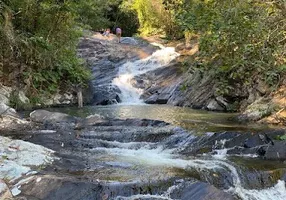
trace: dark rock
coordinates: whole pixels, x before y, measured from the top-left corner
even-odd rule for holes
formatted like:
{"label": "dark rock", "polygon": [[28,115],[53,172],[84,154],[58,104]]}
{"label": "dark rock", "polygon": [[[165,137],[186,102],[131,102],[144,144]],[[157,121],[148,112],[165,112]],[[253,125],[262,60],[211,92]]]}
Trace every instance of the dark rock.
{"label": "dark rock", "polygon": [[184,104],[185,99],[184,95],[185,97],[184,91],[181,90],[180,86],[177,86],[173,92],[167,103],[167,104],[175,106],[183,106]]}
{"label": "dark rock", "polygon": [[184,149],[181,153],[185,154],[186,155],[194,155],[211,152],[213,149],[228,148],[229,148],[226,144],[228,143],[226,142],[232,141],[231,139],[239,135],[238,133],[230,132],[224,132],[222,133],[214,133],[214,134],[210,136],[206,135],[207,136],[198,137],[191,143],[193,144],[189,146]]}
{"label": "dark rock", "polygon": [[147,98],[144,102],[148,104],[156,104],[157,103],[158,95],[159,94],[153,94],[153,95]]}
{"label": "dark rock", "polygon": [[234,147],[228,150],[227,153],[227,154],[234,155],[256,155],[256,154],[260,155],[259,149],[261,148],[245,148],[237,146],[235,147]]}
{"label": "dark rock", "polygon": [[170,124],[163,121],[156,120],[144,119],[127,119],[123,120],[119,119],[113,119],[115,120],[110,120],[109,123],[110,126],[137,126],[142,127],[146,126],[161,127],[168,125]]}
{"label": "dark rock", "polygon": [[[202,108],[206,107],[209,103],[211,98],[213,97],[213,93],[212,89],[214,85],[211,78],[201,79],[201,74],[197,73],[184,77],[182,73],[174,63],[169,66],[165,67],[152,71],[140,76],[138,79],[143,79],[145,83],[149,83],[143,87],[146,91],[142,96],[146,103],[165,103],[177,106],[187,106],[195,108]],[[225,110],[220,105],[216,105],[218,110]],[[186,82],[191,84],[185,87]],[[186,88],[183,91],[182,88]],[[212,109],[211,107],[208,108]]]}
{"label": "dark rock", "polygon": [[216,188],[215,187],[203,182],[193,182],[195,183],[190,182],[186,182],[182,184],[181,184],[174,189],[169,196],[173,199],[188,200],[194,199],[195,200],[207,200],[211,199],[216,200],[234,200],[234,199],[231,195]]}
{"label": "dark rock", "polygon": [[284,129],[280,129],[278,130],[274,130],[268,131],[270,130],[262,132],[261,134],[266,135],[267,138],[270,138],[267,140],[276,140],[280,138],[282,136],[286,134],[286,130]]}
{"label": "dark rock", "polygon": [[278,180],[283,180],[283,179],[285,176],[286,169],[281,168],[277,169],[279,168],[275,169],[269,170],[266,171],[256,170],[245,170],[243,174],[242,179],[244,183],[245,186],[243,187],[250,189],[262,189],[272,187],[274,186],[272,185],[276,185]]}
{"label": "dark rock", "polygon": [[92,101],[92,105],[109,105],[119,103],[121,102],[120,97],[119,98],[120,91],[117,87],[108,85],[104,85],[104,86],[97,87],[94,92],[94,95]]}
{"label": "dark rock", "polygon": [[179,84],[179,83],[183,80],[178,77],[180,77],[182,73],[176,65],[177,64],[170,64],[169,66],[163,67],[146,73],[142,75],[136,77],[134,78],[138,81],[136,82],[135,86],[145,90],[145,92],[142,96],[143,100],[144,98],[145,103],[154,104],[154,103],[159,104],[165,104],[169,103],[170,98],[176,98],[176,96],[174,96],[174,92],[178,90]]}
{"label": "dark rock", "polygon": [[265,144],[265,141],[264,143],[262,136],[263,138],[263,135],[259,136],[261,135],[257,134],[251,137],[246,139],[243,146],[246,148],[251,148]]}
{"label": "dark rock", "polygon": [[265,150],[265,155],[263,156],[267,159],[272,160],[286,160],[286,141],[276,141],[275,140],[274,145],[271,145],[263,147],[264,152]]}
{"label": "dark rock", "polygon": [[241,134],[238,134],[232,138],[226,141],[225,143],[225,147],[227,148],[231,148],[236,146],[243,147],[244,147],[244,145],[245,141],[252,137],[253,135],[250,133],[245,133]]}

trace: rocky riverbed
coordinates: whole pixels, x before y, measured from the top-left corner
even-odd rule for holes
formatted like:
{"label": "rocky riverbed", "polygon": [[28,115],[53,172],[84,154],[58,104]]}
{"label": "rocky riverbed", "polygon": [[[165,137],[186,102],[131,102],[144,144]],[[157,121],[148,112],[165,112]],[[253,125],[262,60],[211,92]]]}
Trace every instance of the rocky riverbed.
{"label": "rocky riverbed", "polygon": [[[206,199],[210,198],[217,199],[267,199],[274,196],[277,200],[285,198],[285,174],[286,166],[284,162],[286,159],[285,142],[276,139],[286,134],[283,130],[261,132],[257,134],[232,132],[219,132],[196,135],[194,132],[185,130],[162,121],[143,119],[113,119],[95,115],[84,118],[76,117],[61,113],[38,110],[31,113],[28,120],[23,120],[15,126],[16,121],[11,122],[10,126],[2,127],[0,131],[1,151],[1,195],[13,199],[49,199],[53,200],[62,199],[151,199]],[[17,168],[13,167],[10,163],[17,163]]]}
{"label": "rocky riverbed", "polygon": [[[23,118],[13,109],[7,106],[11,92],[10,88],[1,85],[0,90],[0,121],[0,199],[52,200],[77,199],[119,200],[146,199],[152,200],[163,199],[175,200],[204,199],[240,199],[245,200],[286,199],[285,176],[286,164],[286,134],[284,129],[257,131],[241,126],[246,131],[230,130],[223,126],[218,130],[211,127],[199,133],[191,128],[187,130],[172,123],[165,122],[164,112],[148,107],[138,110],[138,112],[147,113],[146,118],[137,118],[102,116],[94,113],[87,117],[82,117],[44,110],[37,110],[30,113],[29,117]],[[177,59],[180,55],[171,47],[165,47],[157,43],[151,44],[135,38],[123,38],[122,43],[116,43],[114,36],[104,37],[99,34],[81,39],[78,49],[78,54],[87,61],[93,73],[93,79],[88,90],[84,94],[85,102],[94,105],[108,105],[121,103],[123,105],[166,104],[223,111],[229,110],[232,105],[223,97],[214,95],[214,83],[212,79],[198,72],[183,73],[181,66]],[[259,121],[272,106],[262,107],[254,105],[239,118],[252,118]],[[74,95],[62,94],[50,105],[73,104],[75,100]],[[203,120],[193,120],[184,115],[185,123],[208,123]],[[256,95],[253,101],[262,106],[264,100]],[[151,119],[153,115],[160,114],[162,120]],[[275,101],[282,102],[284,97],[276,97]],[[284,109],[278,112],[283,117]]]}
{"label": "rocky riverbed", "polygon": [[[242,113],[238,119],[242,121],[257,121],[269,123],[282,124],[284,123],[285,114],[284,110],[285,104],[285,89],[283,85],[274,92],[262,82],[258,80],[247,89],[237,87],[234,92],[227,96],[220,96],[216,94],[216,83],[211,74],[206,74],[201,72],[194,67],[189,67],[188,71],[184,71],[184,59],[191,56],[195,56],[198,51],[198,47],[195,41],[188,49],[182,44],[170,44],[181,56],[175,56],[166,63],[166,58],[174,56],[166,48],[161,46],[164,41],[156,39],[147,38],[151,44],[135,38],[124,38],[121,44],[115,43],[113,35],[108,38],[102,37],[99,33],[93,36],[82,40],[79,46],[79,55],[89,63],[93,72],[93,80],[91,86],[92,95],[85,101],[95,105],[103,105],[114,104],[122,102],[122,88],[117,87],[128,82],[128,87],[135,87],[140,95],[140,99],[146,103],[151,104],[165,104],[217,111],[239,111]],[[121,81],[118,85],[115,80],[119,75],[123,76]],[[161,62],[161,65],[153,68],[149,66],[151,62],[154,66]]]}

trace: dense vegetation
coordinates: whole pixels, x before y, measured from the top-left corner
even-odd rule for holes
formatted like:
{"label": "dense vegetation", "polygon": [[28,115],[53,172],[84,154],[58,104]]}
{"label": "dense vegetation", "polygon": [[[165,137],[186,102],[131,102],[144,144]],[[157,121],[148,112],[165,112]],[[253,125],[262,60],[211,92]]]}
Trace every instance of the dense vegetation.
{"label": "dense vegetation", "polygon": [[187,42],[194,38],[198,40],[199,50],[192,62],[186,66],[212,75],[217,81],[217,95],[227,95],[233,92],[234,87],[247,87],[255,81],[262,81],[273,87],[277,86],[286,69],[286,0],[275,0],[271,1],[261,0],[150,0],[18,0],[1,0],[0,5],[0,44],[1,48],[0,61],[1,82],[5,82],[25,89],[30,96],[38,96],[46,92],[52,93],[58,90],[60,86],[67,86],[85,83],[89,75],[82,61],[76,57],[76,45],[83,29],[99,30],[108,27],[112,29],[116,26],[121,26],[124,34],[130,36],[138,32],[142,35],[151,35],[158,34],[174,40],[184,38]]}
{"label": "dense vegetation", "polygon": [[229,95],[236,87],[246,87],[256,81],[262,81],[270,86],[276,86],[285,72],[286,68],[286,0],[280,0],[271,1],[241,0],[228,1],[224,0],[147,0],[133,0],[132,8],[137,11],[140,24],[141,33],[148,34],[161,33],[170,38],[181,38],[183,35],[187,41],[193,38],[199,38],[199,52],[189,67],[196,68],[202,72],[212,74],[217,81],[217,94]]}
{"label": "dense vegetation", "polygon": [[[21,89],[35,102],[40,101],[41,97],[54,93],[60,89],[64,89],[77,85],[84,85],[88,79],[90,75],[83,61],[76,57],[76,47],[84,29],[99,30],[103,28],[112,27],[118,25],[132,14],[132,11],[126,11],[123,15],[119,6],[122,1],[114,0],[110,1],[100,0],[83,0],[79,1],[75,0],[0,0],[0,65],[1,83]],[[130,31],[135,32],[138,24],[134,23],[134,26],[130,26]],[[131,19],[136,21],[136,16]]]}

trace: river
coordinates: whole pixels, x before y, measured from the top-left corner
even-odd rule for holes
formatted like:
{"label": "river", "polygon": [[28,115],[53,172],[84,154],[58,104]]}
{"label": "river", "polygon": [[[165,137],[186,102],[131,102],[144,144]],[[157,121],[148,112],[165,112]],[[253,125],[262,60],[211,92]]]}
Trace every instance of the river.
{"label": "river", "polygon": [[[258,124],[242,124],[235,121],[236,113],[220,113],[163,105],[147,105],[139,98],[143,90],[133,87],[133,78],[150,70],[156,69],[172,62],[178,55],[173,48],[166,48],[159,45],[160,49],[147,58],[126,63],[121,66],[117,77],[113,79],[112,84],[118,87],[121,92],[120,96],[121,104],[106,106],[91,106],[80,109],[72,108],[51,109],[49,110],[64,112],[75,116],[86,117],[94,114],[98,114],[106,118],[113,119],[118,118],[123,120],[130,119],[148,119],[165,121],[172,125],[172,135],[165,129],[156,128],[152,130],[163,135],[161,139],[151,135],[147,138],[138,140],[135,133],[145,134],[150,129],[142,127],[130,128],[123,127],[105,128],[82,132],[80,136],[81,143],[88,144],[91,152],[90,156],[96,164],[101,163],[104,168],[88,172],[89,176],[116,182],[145,182],[160,181],[176,177],[178,182],[163,192],[131,195],[126,196],[118,195],[115,199],[179,199],[191,199],[192,195],[183,197],[179,195],[175,198],[174,191],[182,189],[186,186],[187,180],[195,178],[215,186],[231,195],[236,199],[249,200],[282,200],[286,199],[285,181],[277,179],[269,181],[260,177],[265,172],[274,171],[286,167],[285,163],[277,161],[265,161],[252,154],[231,156],[226,153],[234,147],[228,149],[224,147],[225,143],[231,139],[216,140],[211,151],[194,155],[186,152],[201,140],[210,140],[215,133],[237,134],[266,132],[278,127],[271,127]],[[164,136],[164,132],[169,133]],[[134,133],[136,137],[132,139]]]}

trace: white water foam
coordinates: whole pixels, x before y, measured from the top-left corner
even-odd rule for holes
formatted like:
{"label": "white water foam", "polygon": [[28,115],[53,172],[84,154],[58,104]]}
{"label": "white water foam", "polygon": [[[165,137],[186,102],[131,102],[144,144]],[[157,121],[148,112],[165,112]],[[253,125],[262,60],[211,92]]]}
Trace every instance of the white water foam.
{"label": "white water foam", "polygon": [[212,156],[215,158],[225,160],[227,156],[227,151],[229,150],[225,148],[223,149],[215,150],[213,151],[217,153],[216,154]]}
{"label": "white water foam", "polygon": [[133,78],[138,75],[145,73],[149,71],[154,70],[160,67],[166,66],[168,64],[177,57],[180,55],[174,51],[176,50],[171,47],[165,47],[161,46],[160,45],[161,49],[156,51],[150,56],[144,59],[133,61],[135,62],[128,62],[124,64],[119,68],[119,72],[118,77],[113,80],[112,84],[117,86],[120,89],[121,93],[120,97],[122,101],[122,104],[143,104],[143,100],[140,100],[140,96],[142,95],[143,91],[142,89],[133,87]]}
{"label": "white water foam", "polygon": [[[286,199],[286,190],[284,181],[279,181],[278,184],[273,187],[265,189],[259,190],[253,190],[245,189],[242,184],[239,174],[236,168],[226,160],[215,160],[191,159],[189,160],[185,159],[181,159],[179,155],[175,154],[176,150],[174,149],[163,149],[163,147],[159,147],[154,149],[151,149],[146,146],[139,149],[133,149],[111,148],[97,148],[94,150],[103,151],[114,156],[120,161],[127,162],[137,165],[140,165],[154,167],[164,167],[168,168],[171,167],[180,168],[184,169],[193,168],[197,170],[211,170],[215,171],[224,169],[228,171],[232,176],[233,186],[226,191],[235,195],[244,200],[270,200],[268,199],[279,200]],[[159,197],[166,198],[163,196],[156,196]],[[131,197],[126,199],[132,199]]]}
{"label": "white water foam", "polygon": [[[228,155],[227,152],[230,150],[232,150],[236,148],[236,146],[229,148],[225,148],[225,143],[229,140],[223,139],[225,140],[216,141],[215,143],[215,147],[219,147],[221,149],[214,149],[213,152],[216,153],[212,156],[215,158],[219,159],[226,160]],[[256,154],[235,154],[235,156],[246,157],[255,158],[259,156]]]}
{"label": "white water foam", "polygon": [[238,195],[241,199],[246,200],[285,200],[286,198],[286,192],[285,181],[281,180],[279,180],[277,184],[274,186],[270,188],[259,190],[249,190],[244,188],[240,186],[232,187],[227,191],[235,194]]}
{"label": "white water foam", "polygon": [[225,143],[229,140],[224,139],[224,140],[217,141],[216,139],[215,143],[215,147],[220,147],[220,149],[216,149],[213,151],[217,154],[213,155],[214,158],[225,160],[227,156],[228,149],[226,148],[225,147]]}
{"label": "white water foam", "polygon": [[142,147],[150,149],[149,148],[155,147],[156,143],[146,142],[125,142],[127,143],[115,141],[109,141],[100,139],[96,139],[93,141],[97,141],[102,143],[103,144],[118,148],[131,149],[138,149]]}

